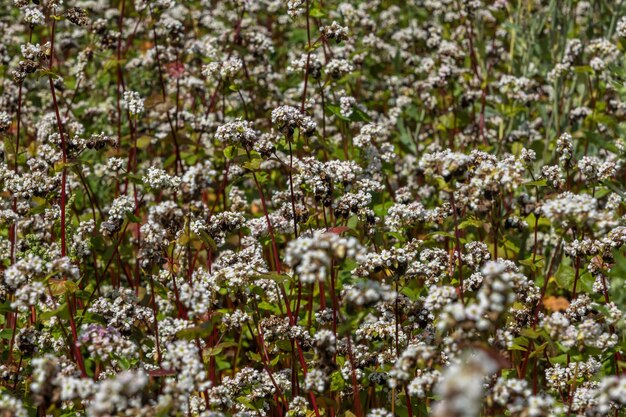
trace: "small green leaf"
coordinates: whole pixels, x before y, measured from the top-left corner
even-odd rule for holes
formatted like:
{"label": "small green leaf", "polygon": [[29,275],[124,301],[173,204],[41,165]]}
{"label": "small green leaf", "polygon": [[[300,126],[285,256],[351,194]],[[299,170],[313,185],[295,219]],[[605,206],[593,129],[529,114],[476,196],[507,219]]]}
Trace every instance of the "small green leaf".
{"label": "small green leaf", "polygon": [[216,251],[217,253],[217,245],[214,240],[206,231],[202,230],[198,235],[198,236],[203,243],[215,253]]}
{"label": "small green leaf", "polygon": [[524,186],[533,186],[542,187],[547,185],[547,181],[546,179],[543,179],[539,180],[531,181],[523,183]]}
{"label": "small green leaf", "polygon": [[141,137],[137,139],[137,143],[136,144],[138,149],[143,149],[147,148],[150,144],[151,142],[151,138],[148,136],[141,136]]}
{"label": "small green leaf", "polygon": [[237,154],[237,150],[236,146],[232,145],[234,146],[228,146],[228,147],[224,149],[224,155],[228,160],[232,160]]}
{"label": "small green leaf", "polygon": [[309,12],[309,14],[311,17],[318,18],[325,16],[325,13],[320,10],[317,8],[312,8]]}

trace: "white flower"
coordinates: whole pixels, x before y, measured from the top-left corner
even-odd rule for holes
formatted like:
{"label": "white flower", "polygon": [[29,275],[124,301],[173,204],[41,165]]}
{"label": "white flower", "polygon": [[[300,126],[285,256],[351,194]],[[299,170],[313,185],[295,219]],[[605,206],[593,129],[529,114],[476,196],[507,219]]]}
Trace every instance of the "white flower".
{"label": "white flower", "polygon": [[123,104],[124,108],[128,110],[131,115],[138,115],[144,112],[144,101],[141,97],[138,92],[134,91],[126,90],[123,95]]}
{"label": "white flower", "polygon": [[26,7],[23,9],[24,13],[24,21],[32,26],[43,25],[45,21],[45,17],[38,7],[32,6],[34,7]]}

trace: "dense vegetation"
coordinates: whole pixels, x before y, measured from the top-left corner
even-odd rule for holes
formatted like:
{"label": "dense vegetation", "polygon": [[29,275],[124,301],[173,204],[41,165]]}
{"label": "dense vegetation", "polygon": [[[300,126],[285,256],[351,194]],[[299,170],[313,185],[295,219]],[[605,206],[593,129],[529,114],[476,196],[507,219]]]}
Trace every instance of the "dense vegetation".
{"label": "dense vegetation", "polygon": [[626,283],[626,85],[626,5],[621,1],[543,0],[351,0],[1,0],[0,17],[0,416],[224,416],[331,417],[626,416],[625,337]]}

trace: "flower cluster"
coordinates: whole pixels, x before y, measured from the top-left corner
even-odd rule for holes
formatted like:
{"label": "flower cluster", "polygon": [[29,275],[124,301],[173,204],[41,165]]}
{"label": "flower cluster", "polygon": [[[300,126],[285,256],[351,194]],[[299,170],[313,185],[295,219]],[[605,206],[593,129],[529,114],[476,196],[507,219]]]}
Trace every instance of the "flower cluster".
{"label": "flower cluster", "polygon": [[626,6],[619,1],[381,0],[150,0],[116,1],[0,0],[0,416],[347,417],[593,417],[626,415],[626,86]]}

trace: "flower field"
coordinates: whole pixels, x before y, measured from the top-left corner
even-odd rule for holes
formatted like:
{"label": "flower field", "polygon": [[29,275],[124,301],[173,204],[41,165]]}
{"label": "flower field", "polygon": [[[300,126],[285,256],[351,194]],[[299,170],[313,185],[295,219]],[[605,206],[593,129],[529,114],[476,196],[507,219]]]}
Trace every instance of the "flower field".
{"label": "flower field", "polygon": [[52,416],[309,417],[584,417],[626,416],[626,3],[622,1],[548,0],[0,0],[0,417]]}

